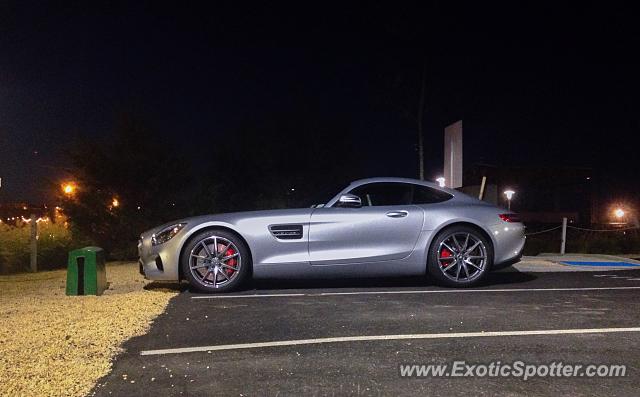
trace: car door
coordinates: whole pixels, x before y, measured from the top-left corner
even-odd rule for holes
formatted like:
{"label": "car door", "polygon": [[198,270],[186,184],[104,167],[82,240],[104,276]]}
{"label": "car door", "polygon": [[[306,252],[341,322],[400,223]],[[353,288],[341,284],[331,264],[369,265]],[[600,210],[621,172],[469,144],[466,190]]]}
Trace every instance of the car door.
{"label": "car door", "polygon": [[424,217],[423,209],[411,203],[411,185],[394,182],[377,182],[358,186],[348,193],[361,197],[362,207],[356,208],[345,208],[338,205],[314,210],[311,216],[309,234],[309,256],[312,265],[367,263],[402,259],[409,255],[413,250],[422,228]]}

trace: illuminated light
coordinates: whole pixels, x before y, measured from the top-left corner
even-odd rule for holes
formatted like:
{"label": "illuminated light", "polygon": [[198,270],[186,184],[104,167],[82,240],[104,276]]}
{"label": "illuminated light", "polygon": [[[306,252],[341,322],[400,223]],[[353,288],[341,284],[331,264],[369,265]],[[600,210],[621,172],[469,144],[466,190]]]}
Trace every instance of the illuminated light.
{"label": "illuminated light", "polygon": [[501,220],[505,222],[515,223],[520,222],[521,222],[521,220],[518,214],[511,213],[509,214],[500,214],[498,215]]}
{"label": "illuminated light", "polygon": [[507,200],[511,200],[513,196],[515,193],[515,191],[511,190],[506,190],[505,192],[504,190],[505,197],[506,195]]}
{"label": "illuminated light", "polygon": [[443,177],[439,177],[437,178],[436,179],[436,180],[438,183],[440,187],[445,187],[445,185],[446,179]]}
{"label": "illuminated light", "polygon": [[27,210],[28,209],[27,206],[23,206],[22,208],[23,210]]}
{"label": "illuminated light", "polygon": [[64,194],[68,196],[72,196],[76,193],[77,187],[76,183],[72,182],[65,182],[67,183],[63,183],[61,187]]}
{"label": "illuminated light", "polygon": [[620,208],[618,208],[614,210],[614,213],[615,217],[619,219],[624,217],[625,215],[625,211],[622,209]]}
{"label": "illuminated light", "polygon": [[120,204],[118,199],[114,197],[112,200],[112,204],[111,202],[112,207],[116,208],[119,207]]}

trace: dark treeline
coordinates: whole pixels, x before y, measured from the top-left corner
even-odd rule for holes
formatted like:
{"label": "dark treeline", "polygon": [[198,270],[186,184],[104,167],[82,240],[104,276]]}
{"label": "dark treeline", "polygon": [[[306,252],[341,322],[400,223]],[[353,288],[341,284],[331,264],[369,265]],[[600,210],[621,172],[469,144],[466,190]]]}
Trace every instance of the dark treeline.
{"label": "dark treeline", "polygon": [[[81,142],[71,152],[79,188],[75,197],[65,199],[63,207],[70,220],[74,233],[83,240],[88,239],[105,248],[113,258],[128,258],[135,255],[136,242],[140,233],[165,222],[193,215],[238,211],[278,208],[307,207],[313,204],[324,203],[351,180],[365,175],[359,167],[360,159],[354,143],[341,136],[340,131],[329,131],[287,118],[267,123],[247,122],[231,133],[213,138],[205,136],[182,144],[168,141],[166,134],[160,134],[147,124],[133,117],[124,117],[118,124],[106,143]],[[117,208],[112,205],[114,197],[118,202]]]}

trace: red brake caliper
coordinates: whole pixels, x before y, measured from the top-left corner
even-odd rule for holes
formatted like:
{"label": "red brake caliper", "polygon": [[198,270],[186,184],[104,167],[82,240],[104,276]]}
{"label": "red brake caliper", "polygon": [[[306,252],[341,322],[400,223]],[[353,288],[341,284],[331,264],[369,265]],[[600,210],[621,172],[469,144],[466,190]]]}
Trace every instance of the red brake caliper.
{"label": "red brake caliper", "polygon": [[[448,249],[444,248],[443,248],[440,255],[441,258],[450,258],[453,256],[451,252]],[[444,262],[440,261],[440,266],[444,266],[444,265],[448,264],[448,262]]]}
{"label": "red brake caliper", "polygon": [[[234,257],[225,262],[227,266],[233,267],[235,268],[237,264],[237,259]],[[224,256],[228,256],[232,255],[236,253],[232,248],[229,248],[224,254]],[[235,270],[227,267],[228,268],[224,268],[228,276],[229,276],[235,272]],[[220,249],[224,249],[223,245]]]}

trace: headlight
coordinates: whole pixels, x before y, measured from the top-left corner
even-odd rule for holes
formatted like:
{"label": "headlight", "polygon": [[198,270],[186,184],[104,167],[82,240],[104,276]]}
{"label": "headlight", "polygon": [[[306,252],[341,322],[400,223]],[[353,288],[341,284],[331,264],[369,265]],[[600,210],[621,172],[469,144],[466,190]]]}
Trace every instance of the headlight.
{"label": "headlight", "polygon": [[151,238],[152,244],[154,246],[165,243],[174,237],[187,223],[179,223],[165,228],[158,232],[153,234]]}

